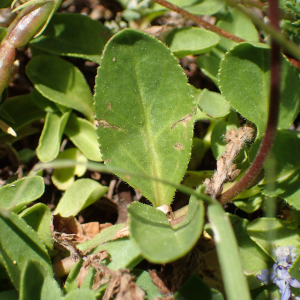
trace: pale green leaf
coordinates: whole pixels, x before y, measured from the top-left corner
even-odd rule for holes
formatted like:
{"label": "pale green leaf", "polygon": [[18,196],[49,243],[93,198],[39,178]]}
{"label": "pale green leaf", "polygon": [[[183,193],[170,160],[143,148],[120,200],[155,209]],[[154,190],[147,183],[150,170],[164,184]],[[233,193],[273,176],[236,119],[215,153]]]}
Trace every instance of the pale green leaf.
{"label": "pale green leaf", "polygon": [[40,137],[39,144],[36,150],[38,158],[43,162],[48,162],[56,158],[59,152],[60,148],[62,135],[71,111],[62,114],[58,112],[51,113],[51,112],[47,113],[42,133]]}
{"label": "pale green leaf", "polygon": [[200,110],[206,114],[211,117],[216,118],[222,117],[228,115],[230,111],[230,105],[226,102],[224,98],[220,93],[212,92],[206,89],[204,89],[201,94],[200,97],[198,104]]}
{"label": "pale green leaf", "polygon": [[86,171],[86,166],[85,164],[87,161],[86,157],[82,155],[78,149],[76,148],[69,148],[59,153],[57,159],[71,159],[78,162],[79,163],[83,163],[83,165],[75,165],[74,167],[70,168],[55,169],[51,178],[51,179],[53,183],[57,188],[61,190],[65,190],[69,187],[71,186],[75,179],[75,175],[79,176],[80,178]]}
{"label": "pale green leaf", "polygon": [[[193,129],[193,121],[195,109],[187,79],[177,61],[163,44],[154,38],[144,33],[129,29],[125,29],[114,36],[107,44],[102,59],[96,80],[95,107],[97,130],[102,156],[107,165],[114,166],[178,183],[182,180],[190,157]],[[116,174],[132,186],[137,189],[156,206],[171,203],[176,189],[158,182]]]}
{"label": "pale green leaf", "polygon": [[86,120],[78,117],[73,113],[72,113],[69,118],[68,122],[65,128],[65,133],[73,143],[89,160],[96,161],[102,161],[99,145],[97,138],[95,126]]}
{"label": "pale green leaf", "polygon": [[164,39],[165,43],[167,44],[174,55],[179,58],[189,55],[197,55],[209,52],[214,46],[216,46],[220,39],[218,35],[210,31],[203,29],[195,27],[182,27],[180,28],[176,28],[170,31],[170,32]]}
{"label": "pale green leaf", "polygon": [[90,179],[78,179],[67,189],[63,196],[60,200],[53,214],[59,214],[63,217],[68,217],[77,215],[83,209],[92,204],[102,197],[108,190],[108,187],[102,185],[94,180]]}
{"label": "pale green leaf", "polygon": [[198,1],[202,3],[199,3],[186,8],[186,10],[193,14],[200,15],[213,15],[215,14],[224,8],[225,4],[225,1],[223,0],[205,0],[201,1]]}

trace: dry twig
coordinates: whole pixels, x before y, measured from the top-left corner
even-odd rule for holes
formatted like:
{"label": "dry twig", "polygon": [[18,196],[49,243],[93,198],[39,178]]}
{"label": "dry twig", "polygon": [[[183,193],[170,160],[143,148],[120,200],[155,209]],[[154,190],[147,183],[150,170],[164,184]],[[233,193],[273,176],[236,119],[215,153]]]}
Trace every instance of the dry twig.
{"label": "dry twig", "polygon": [[241,171],[237,169],[234,163],[235,158],[243,147],[245,143],[253,140],[254,134],[254,129],[250,126],[247,123],[244,127],[240,127],[237,131],[233,129],[231,131],[227,131],[225,137],[225,141],[227,142],[226,149],[225,153],[218,159],[217,164],[217,169],[212,178],[211,179],[207,178],[205,179],[204,183],[206,186],[206,193],[213,198],[217,198],[221,195],[223,188],[223,183],[234,181]]}

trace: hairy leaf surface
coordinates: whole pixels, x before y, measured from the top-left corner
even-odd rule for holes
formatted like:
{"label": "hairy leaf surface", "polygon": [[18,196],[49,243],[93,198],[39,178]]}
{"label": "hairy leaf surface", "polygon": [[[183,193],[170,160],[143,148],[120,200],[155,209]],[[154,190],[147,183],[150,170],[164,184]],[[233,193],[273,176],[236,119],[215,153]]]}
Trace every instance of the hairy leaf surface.
{"label": "hairy leaf surface", "polygon": [[[195,107],[187,79],[177,61],[166,47],[156,39],[146,34],[130,29],[126,29],[115,35],[106,46],[96,80],[95,111],[98,137],[103,158],[106,164],[118,167],[178,183],[182,180],[190,157]],[[175,188],[153,181],[116,174],[138,190],[156,206],[171,203],[175,192]]]}

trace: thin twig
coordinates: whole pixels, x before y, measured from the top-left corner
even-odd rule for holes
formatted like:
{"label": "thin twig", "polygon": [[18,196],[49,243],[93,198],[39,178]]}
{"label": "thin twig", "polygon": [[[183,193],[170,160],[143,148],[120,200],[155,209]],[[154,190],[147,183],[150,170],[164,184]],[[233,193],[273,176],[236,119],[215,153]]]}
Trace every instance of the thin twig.
{"label": "thin twig", "polygon": [[[279,112],[280,96],[280,82],[281,76],[280,72],[281,68],[281,58],[280,47],[272,38],[271,43],[271,57],[270,61],[271,67],[271,72],[270,93],[269,110],[267,126],[265,134],[259,150],[252,164],[244,175],[235,185],[220,196],[218,200],[223,204],[227,203],[248,187],[258,175],[262,168],[272,148],[275,139],[277,128]],[[279,30],[279,17],[278,0],[269,0],[269,17],[272,25],[275,30]]]}
{"label": "thin twig", "polygon": [[197,24],[211,31],[216,33],[237,43],[244,42],[245,40],[238,37],[214,25],[213,25],[199,17],[199,16],[192,14],[189,12],[167,1],[163,0],[151,0],[177,13],[184,17],[186,17],[193,21]]}

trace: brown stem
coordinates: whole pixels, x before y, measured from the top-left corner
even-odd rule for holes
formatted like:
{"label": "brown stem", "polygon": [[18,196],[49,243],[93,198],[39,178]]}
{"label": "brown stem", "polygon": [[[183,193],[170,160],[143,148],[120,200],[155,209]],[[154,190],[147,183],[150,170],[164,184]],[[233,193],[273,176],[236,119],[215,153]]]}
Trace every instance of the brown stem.
{"label": "brown stem", "polygon": [[[271,56],[270,60],[271,70],[270,95],[268,119],[266,131],[260,148],[252,164],[244,175],[235,185],[220,196],[218,200],[223,204],[227,203],[248,187],[258,175],[262,168],[271,150],[276,134],[279,113],[280,95],[280,80],[281,58],[280,47],[272,38],[271,43]],[[278,0],[269,0],[269,16],[271,24],[276,30],[279,30],[279,19]]]}
{"label": "brown stem", "polygon": [[151,0],[177,13],[184,17],[186,17],[193,21],[199,25],[211,31],[216,33],[237,43],[244,42],[245,40],[238,37],[216,26],[209,23],[209,22],[205,21],[201,18],[200,17],[190,13],[187,11],[167,1],[163,0]]}

